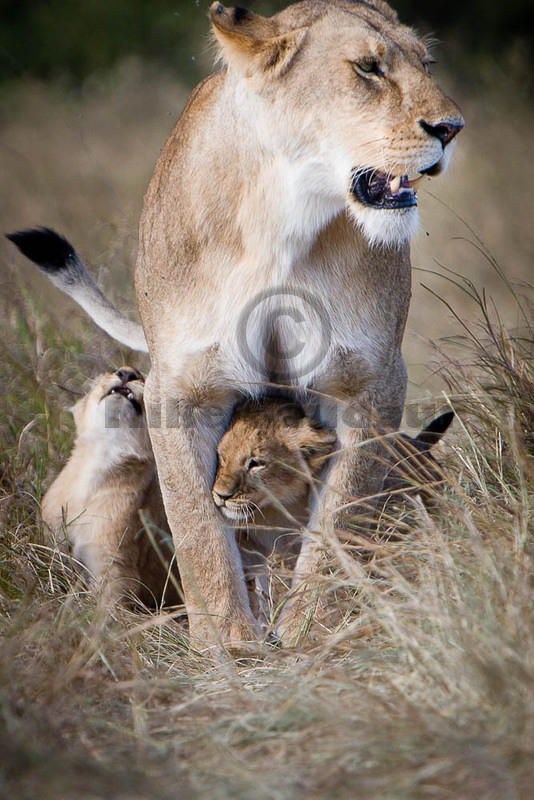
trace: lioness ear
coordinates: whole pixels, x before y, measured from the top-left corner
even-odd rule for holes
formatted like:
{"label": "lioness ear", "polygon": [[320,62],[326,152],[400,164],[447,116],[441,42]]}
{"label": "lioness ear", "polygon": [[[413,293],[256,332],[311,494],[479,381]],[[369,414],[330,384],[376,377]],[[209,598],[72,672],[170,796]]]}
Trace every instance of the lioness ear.
{"label": "lioness ear", "polygon": [[297,440],[299,448],[303,456],[308,460],[328,455],[334,451],[337,440],[337,436],[335,432],[307,417],[303,417],[300,421],[297,432]]}
{"label": "lioness ear", "polygon": [[303,43],[307,33],[306,29],[302,28],[273,38],[263,43],[261,50],[257,57],[257,61],[264,73],[268,73],[278,78],[286,72]]}
{"label": "lioness ear", "polygon": [[277,77],[281,76],[289,67],[294,57],[303,44],[307,31],[304,27],[285,33],[280,33],[277,26],[272,20],[238,7],[226,9],[220,2],[214,2],[210,8],[210,15],[215,35],[221,47],[224,59],[248,75],[258,71]]}

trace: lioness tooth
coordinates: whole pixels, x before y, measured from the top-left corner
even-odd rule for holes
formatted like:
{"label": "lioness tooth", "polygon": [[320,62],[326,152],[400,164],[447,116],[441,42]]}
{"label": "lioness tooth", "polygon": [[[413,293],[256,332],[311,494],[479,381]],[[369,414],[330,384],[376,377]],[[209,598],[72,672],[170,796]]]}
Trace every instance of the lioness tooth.
{"label": "lioness tooth", "polygon": [[390,183],[390,193],[395,194],[399,191],[401,183],[401,178],[397,175]]}

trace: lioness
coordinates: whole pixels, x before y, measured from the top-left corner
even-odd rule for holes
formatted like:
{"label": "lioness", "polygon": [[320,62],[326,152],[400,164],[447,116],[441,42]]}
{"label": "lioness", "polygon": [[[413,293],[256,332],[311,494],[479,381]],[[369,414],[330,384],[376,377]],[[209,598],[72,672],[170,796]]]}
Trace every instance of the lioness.
{"label": "lioness", "polygon": [[[258,629],[250,609],[235,537],[212,502],[211,489],[216,467],[216,447],[229,422],[233,406],[243,395],[258,396],[265,382],[294,386],[306,402],[315,402],[319,419],[338,432],[338,456],[330,462],[326,488],[315,503],[310,527],[317,531],[330,519],[343,526],[336,512],[340,499],[374,495],[385,474],[372,445],[362,446],[377,431],[398,429],[405,397],[406,375],[401,349],[410,296],[409,240],[417,227],[417,179],[440,174],[448,164],[454,138],[465,124],[456,105],[439,90],[429,73],[430,57],[424,45],[383,0],[303,0],[268,18],[215,2],[209,12],[224,67],[197,87],[163,150],[144,200],[136,275],[138,304],[153,365],[146,386],[151,436],[166,510],[176,547],[192,636],[196,640],[242,641],[256,637]],[[315,540],[305,539],[298,559],[295,581],[319,569],[321,551]],[[69,258],[49,262],[49,271],[60,274],[76,257],[71,247]],[[292,638],[292,609],[288,603],[280,626]],[[36,252],[33,257],[44,267],[47,254]],[[112,310],[110,328],[117,323]]]}
{"label": "lioness", "polygon": [[[75,558],[87,568],[92,579],[103,585],[106,596],[111,599],[134,595],[146,605],[179,602],[176,567],[170,576],[172,556],[167,541],[169,533],[158,483],[152,450],[145,421],[143,399],[144,379],[139,371],[124,365],[114,373],[99,376],[90,391],[76,403],[72,410],[76,427],[76,438],[71,456],[44,496],[41,508],[43,520],[62,549],[70,547]],[[153,545],[142,524],[139,513],[145,511],[158,551]]]}
{"label": "lioness", "polygon": [[[150,429],[169,522],[175,538],[193,637],[208,639],[205,609],[216,615],[223,640],[250,639],[256,627],[249,612],[236,545],[210,501],[216,444],[226,429],[233,405],[242,393],[257,395],[263,382],[277,382],[314,390],[320,419],[338,431],[339,457],[331,461],[326,490],[317,504],[311,526],[318,531],[339,505],[339,498],[375,494],[384,474],[371,449],[359,446],[379,427],[398,428],[405,398],[406,372],[400,349],[410,298],[409,238],[418,226],[414,180],[425,174],[439,174],[449,161],[450,144],[464,123],[456,106],[437,88],[430,75],[427,49],[384,2],[310,1],[296,4],[268,19],[240,9],[227,9],[217,2],[210,7],[213,29],[225,67],[197,88],[161,156],[145,198],[136,275],[137,298],[153,365],[147,381],[147,403],[161,408],[167,425]],[[318,569],[321,550],[314,539],[304,540],[296,569],[297,582]],[[295,635],[289,603],[279,626],[290,641]],[[297,313],[301,319],[298,354],[294,356]],[[319,336],[326,316],[328,333]]]}

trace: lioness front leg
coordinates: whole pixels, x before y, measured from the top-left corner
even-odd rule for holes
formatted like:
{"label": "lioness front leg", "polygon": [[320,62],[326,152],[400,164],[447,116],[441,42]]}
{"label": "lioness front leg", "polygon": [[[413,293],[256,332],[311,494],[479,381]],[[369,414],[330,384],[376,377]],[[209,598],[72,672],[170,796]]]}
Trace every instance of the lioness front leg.
{"label": "lioness front leg", "polygon": [[[309,626],[321,594],[318,581],[332,535],[342,542],[344,529],[349,540],[356,524],[361,529],[368,528],[373,516],[376,496],[381,490],[386,470],[385,456],[387,451],[376,435],[388,429],[396,429],[400,423],[404,401],[404,385],[402,379],[397,394],[389,395],[378,409],[371,394],[345,402],[332,412],[332,403],[325,404],[321,417],[338,430],[338,449],[325,473],[323,486],[314,499],[308,529],[304,534],[301,549],[296,563],[290,596],[280,615],[277,631],[286,645],[296,644]],[[402,363],[397,371],[401,380],[405,372]]]}
{"label": "lioness front leg", "polygon": [[[233,531],[227,527],[213,502],[211,491],[216,461],[216,446],[226,426],[232,406],[209,407],[169,398],[160,393],[154,379],[148,378],[145,391],[151,436],[166,513],[173,536],[184,595],[192,644],[202,647],[208,642],[235,643],[259,639],[259,627],[251,612],[240,558]],[[177,411],[160,420],[157,409],[162,406]]]}

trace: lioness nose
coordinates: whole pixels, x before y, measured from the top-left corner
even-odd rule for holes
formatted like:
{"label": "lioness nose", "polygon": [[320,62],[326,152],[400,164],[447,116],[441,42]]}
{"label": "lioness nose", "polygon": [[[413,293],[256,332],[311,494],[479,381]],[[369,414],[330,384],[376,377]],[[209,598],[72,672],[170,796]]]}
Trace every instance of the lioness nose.
{"label": "lioness nose", "polygon": [[125,369],[121,369],[117,370],[116,374],[120,379],[123,384],[125,384],[130,381],[138,379],[138,374],[130,370]]}
{"label": "lioness nose", "polygon": [[459,120],[454,122],[448,121],[443,121],[433,125],[422,119],[419,122],[424,131],[431,136],[439,139],[444,147],[461,131],[465,123]]}

